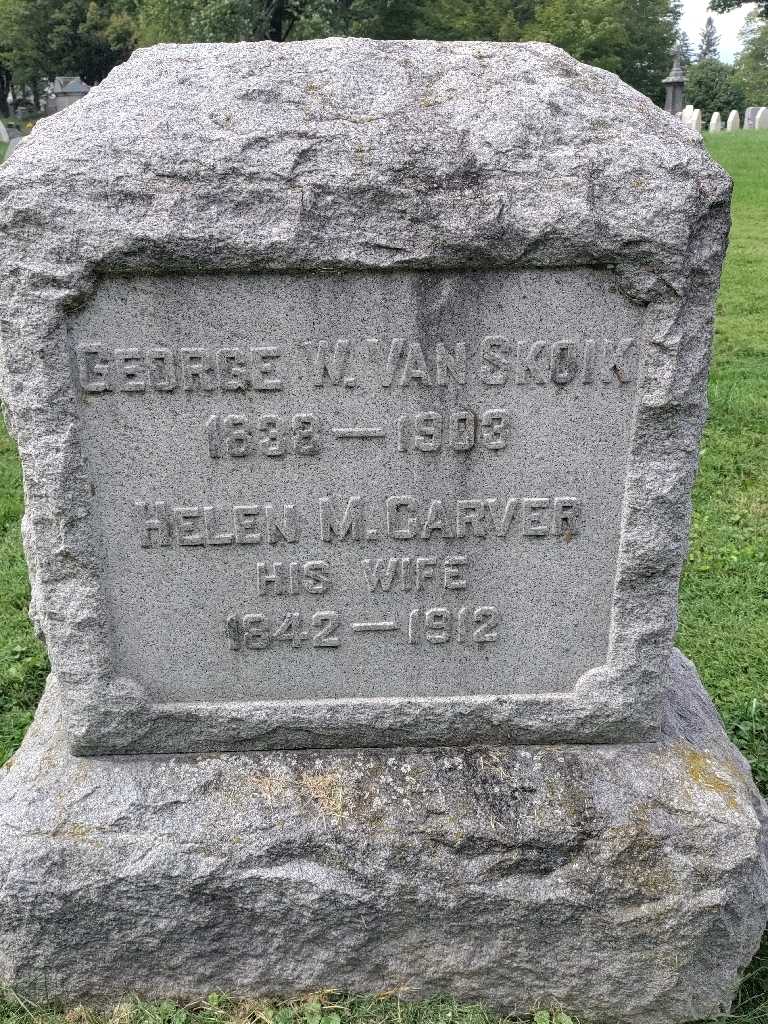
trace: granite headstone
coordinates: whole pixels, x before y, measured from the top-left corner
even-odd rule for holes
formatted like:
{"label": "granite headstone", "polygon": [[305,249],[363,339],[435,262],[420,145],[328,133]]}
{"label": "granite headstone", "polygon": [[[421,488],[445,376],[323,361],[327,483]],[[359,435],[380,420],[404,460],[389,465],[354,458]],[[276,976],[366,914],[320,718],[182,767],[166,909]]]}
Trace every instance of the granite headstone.
{"label": "granite headstone", "polygon": [[730,181],[689,131],[630,88],[544,44],[327,41],[163,47],[138,52],[75,106],[39,124],[0,177],[2,394],[26,475],[24,537],[32,585],[32,615],[49,648],[53,674],[35,724],[0,788],[0,980],[26,991],[77,999],[128,992],[192,997],[215,988],[243,995],[334,987],[481,998],[509,1011],[557,1001],[587,1017],[671,1024],[724,1007],[766,921],[765,808],[690,664],[672,646],[705,397],[713,310],[728,228]]}

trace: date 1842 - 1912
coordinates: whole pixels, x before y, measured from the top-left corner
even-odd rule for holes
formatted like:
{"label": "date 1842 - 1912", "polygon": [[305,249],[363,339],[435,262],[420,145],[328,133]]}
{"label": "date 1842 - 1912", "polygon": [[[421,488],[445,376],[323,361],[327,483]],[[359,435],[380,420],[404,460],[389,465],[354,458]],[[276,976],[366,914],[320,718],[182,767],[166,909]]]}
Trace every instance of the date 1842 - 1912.
{"label": "date 1842 - 1912", "polygon": [[225,627],[226,636],[230,650],[238,652],[264,651],[273,644],[283,642],[297,650],[305,644],[318,649],[339,647],[345,637],[354,637],[367,633],[404,633],[410,645],[430,644],[439,645],[453,642],[460,644],[480,644],[497,641],[500,637],[499,627],[501,619],[497,608],[491,606],[463,607],[456,609],[445,607],[415,608],[410,611],[403,626],[397,619],[362,619],[345,623],[340,613],[334,610],[319,610],[306,618],[298,611],[289,611],[273,619],[259,613],[227,616]]}

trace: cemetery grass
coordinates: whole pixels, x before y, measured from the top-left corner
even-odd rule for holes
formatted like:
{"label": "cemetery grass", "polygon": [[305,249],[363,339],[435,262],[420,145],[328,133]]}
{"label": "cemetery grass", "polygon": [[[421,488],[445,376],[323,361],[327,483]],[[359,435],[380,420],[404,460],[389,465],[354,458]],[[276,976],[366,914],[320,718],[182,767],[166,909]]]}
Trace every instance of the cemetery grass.
{"label": "cemetery grass", "polygon": [[743,133],[708,138],[708,149],[734,178],[733,221],[729,249],[717,304],[714,355],[709,389],[710,413],[702,445],[700,467],[694,494],[694,511],[688,560],[682,583],[678,644],[696,665],[735,742],[749,758],[758,784],[768,795],[768,181],[764,172],[768,164],[768,133]]}
{"label": "cemetery grass", "polygon": [[[749,758],[759,785],[768,794],[768,284],[768,136],[768,132],[717,136],[706,141],[711,152],[735,178],[732,238],[717,309],[715,351],[710,388],[710,411],[696,487],[689,559],[683,579],[678,643],[695,662],[723,717],[731,736]],[[394,995],[356,999],[325,993],[294,1003],[235,1002],[218,995],[191,1006],[134,1000],[107,1011],[35,1006],[9,992],[0,994],[0,1024],[246,1024],[495,1024],[500,1020],[480,1006],[461,1006],[448,999],[409,1004]],[[10,756],[22,738],[41,693],[47,669],[46,656],[27,619],[28,586],[20,541],[21,479],[15,448],[0,424],[0,764]],[[768,1024],[768,944],[745,975],[732,1016],[718,1019],[736,1024]],[[534,1017],[535,1024],[569,1024],[567,1013],[542,1010]]]}

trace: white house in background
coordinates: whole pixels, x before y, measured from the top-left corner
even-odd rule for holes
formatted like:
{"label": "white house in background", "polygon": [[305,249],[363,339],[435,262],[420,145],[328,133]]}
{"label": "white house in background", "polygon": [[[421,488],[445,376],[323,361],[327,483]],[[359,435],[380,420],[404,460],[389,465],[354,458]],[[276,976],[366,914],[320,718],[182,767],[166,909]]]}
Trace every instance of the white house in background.
{"label": "white house in background", "polygon": [[52,114],[61,111],[84,96],[91,88],[78,77],[57,76],[52,85],[52,95],[47,96],[46,107],[46,114]]}

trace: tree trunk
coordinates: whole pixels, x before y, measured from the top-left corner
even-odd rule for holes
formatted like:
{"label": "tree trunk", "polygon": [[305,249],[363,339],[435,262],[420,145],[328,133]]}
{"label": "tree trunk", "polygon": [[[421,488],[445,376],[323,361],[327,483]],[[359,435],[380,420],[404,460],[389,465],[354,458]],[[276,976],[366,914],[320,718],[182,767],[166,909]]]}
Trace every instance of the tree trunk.
{"label": "tree trunk", "polygon": [[0,67],[0,116],[7,118],[10,117],[10,110],[7,98],[11,83],[11,73],[5,67]]}
{"label": "tree trunk", "polygon": [[267,38],[272,41],[280,42],[283,41],[283,23],[285,8],[284,0],[273,0],[272,10],[270,16]]}

